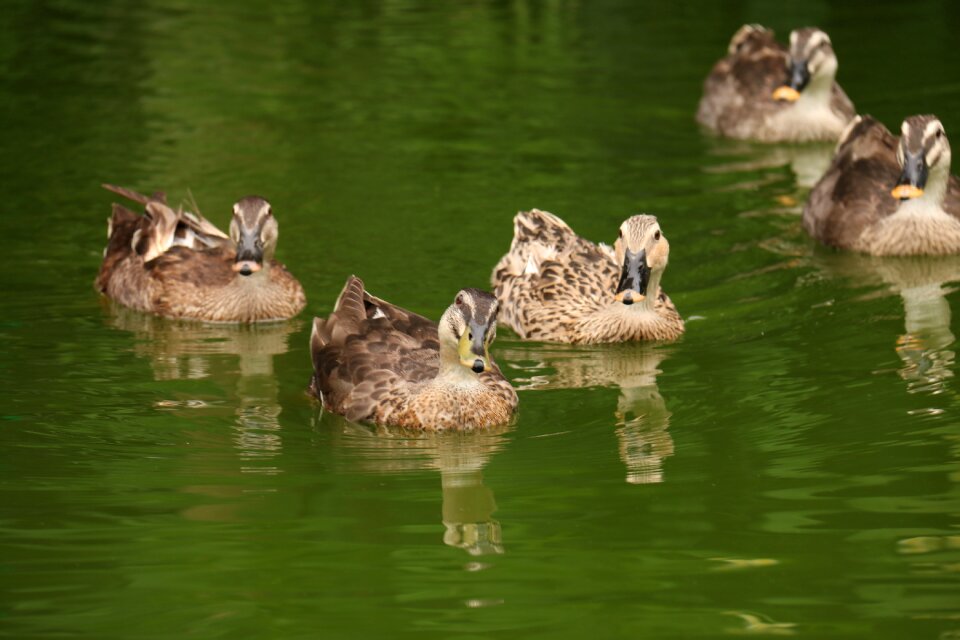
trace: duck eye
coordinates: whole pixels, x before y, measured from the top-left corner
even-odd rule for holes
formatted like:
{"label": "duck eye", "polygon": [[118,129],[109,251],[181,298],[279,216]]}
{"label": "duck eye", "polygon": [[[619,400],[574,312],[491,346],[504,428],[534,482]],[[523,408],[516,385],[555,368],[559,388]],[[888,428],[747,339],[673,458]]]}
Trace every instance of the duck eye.
{"label": "duck eye", "polygon": [[618,236],[621,240],[623,237],[623,233],[622,228],[619,232]]}
{"label": "duck eye", "polygon": [[660,230],[657,230],[654,235],[654,239],[657,240],[658,240],[661,238],[661,234]]}
{"label": "duck eye", "polygon": [[468,335],[468,339],[472,341],[473,340],[473,336],[472,332],[469,332]]}
{"label": "duck eye", "polygon": [[944,132],[943,129],[938,129],[936,133],[936,138],[939,139],[943,136]]}
{"label": "duck eye", "polygon": [[455,304],[458,305],[462,305],[463,303],[463,299],[462,295],[458,295],[455,300]]}

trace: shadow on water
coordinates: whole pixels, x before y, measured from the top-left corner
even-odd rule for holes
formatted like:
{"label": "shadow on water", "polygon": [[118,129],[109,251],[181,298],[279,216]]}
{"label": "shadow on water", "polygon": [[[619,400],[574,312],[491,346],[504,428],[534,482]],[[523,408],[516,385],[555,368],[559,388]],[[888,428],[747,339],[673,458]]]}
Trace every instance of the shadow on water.
{"label": "shadow on water", "polygon": [[338,415],[323,411],[318,404],[314,424],[315,428],[332,431],[338,451],[341,469],[373,474],[404,474],[432,470],[439,471],[441,480],[443,539],[444,544],[464,550],[472,556],[495,555],[504,553],[501,524],[493,516],[497,508],[493,491],[484,484],[483,470],[494,454],[504,448],[510,427],[506,426],[476,432],[420,432],[380,426],[366,426],[353,423]]}
{"label": "shadow on water", "polygon": [[641,343],[584,347],[538,344],[529,346],[516,343],[501,351],[501,358],[522,375],[513,379],[519,390],[579,389],[595,387],[619,389],[619,398],[612,414],[615,420],[619,456],[626,468],[626,481],[632,485],[663,482],[663,461],[674,454],[674,442],[668,431],[671,414],[659,392],[656,380],[661,362],[668,356],[667,346]]}

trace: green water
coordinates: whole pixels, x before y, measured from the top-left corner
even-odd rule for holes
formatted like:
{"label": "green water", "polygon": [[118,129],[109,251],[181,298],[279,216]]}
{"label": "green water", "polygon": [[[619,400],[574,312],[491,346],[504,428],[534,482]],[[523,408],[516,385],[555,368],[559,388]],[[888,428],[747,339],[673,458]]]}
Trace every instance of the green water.
{"label": "green water", "polygon": [[[894,127],[911,112],[936,112],[949,134],[960,131],[960,79],[955,61],[960,5],[950,0],[909,3],[534,1],[275,1],[268,8],[252,2],[10,0],[0,15],[0,238],[0,386],[0,635],[9,638],[708,638],[747,633],[823,638],[957,638],[960,634],[960,424],[952,305],[959,303],[960,260],[880,261],[825,252],[803,236],[798,213],[812,172],[830,150],[721,142],[700,132],[692,121],[702,79],[740,23],[763,22],[780,31],[815,23],[830,32],[840,59],[839,79],[858,107]],[[551,210],[588,238],[611,242],[622,219],[639,210],[657,214],[673,249],[663,284],[688,322],[686,337],[673,344],[578,349],[520,342],[502,330],[493,352],[520,392],[520,417],[501,432],[410,439],[324,416],[307,396],[309,318],[328,312],[347,274],[358,273],[377,295],[437,318],[461,286],[487,286],[490,269],[510,243],[512,214],[531,206]],[[302,280],[309,298],[307,312],[287,324],[245,329],[170,322],[117,309],[92,291],[112,196],[97,187],[105,181],[184,198],[189,189],[208,218],[225,227],[232,202],[251,192],[268,197],[281,225],[278,256]]]}

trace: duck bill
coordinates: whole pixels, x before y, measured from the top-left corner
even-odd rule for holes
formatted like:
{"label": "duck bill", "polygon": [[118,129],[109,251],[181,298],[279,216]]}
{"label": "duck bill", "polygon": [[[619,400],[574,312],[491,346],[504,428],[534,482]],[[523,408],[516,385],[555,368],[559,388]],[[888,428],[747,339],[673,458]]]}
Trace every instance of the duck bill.
{"label": "duck bill", "polygon": [[464,332],[459,341],[458,352],[461,364],[477,374],[490,370],[490,360],[485,341],[487,327],[471,321],[468,331]]}
{"label": "duck bill", "polygon": [[902,200],[918,198],[924,194],[924,189],[928,175],[928,168],[922,151],[915,154],[905,153],[902,172],[891,194],[895,198]]}
{"label": "duck bill", "polygon": [[625,251],[621,275],[614,298],[618,302],[628,305],[643,301],[646,297],[651,271],[647,263],[645,250],[636,253]]}
{"label": "duck bill", "polygon": [[256,238],[251,234],[242,234],[238,243],[236,260],[232,266],[233,271],[245,276],[248,276],[261,270],[263,266],[263,251],[257,247]]}
{"label": "duck bill", "polygon": [[779,87],[773,92],[772,97],[776,100],[781,101],[794,102],[798,100],[803,90],[809,82],[810,78],[809,71],[805,62],[792,62],[790,68],[790,75],[788,83]]}

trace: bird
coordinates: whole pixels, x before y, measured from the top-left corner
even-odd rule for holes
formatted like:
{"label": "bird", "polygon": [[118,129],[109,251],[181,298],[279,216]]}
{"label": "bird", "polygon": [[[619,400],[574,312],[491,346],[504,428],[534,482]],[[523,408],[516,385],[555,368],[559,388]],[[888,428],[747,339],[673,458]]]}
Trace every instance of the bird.
{"label": "bird", "polygon": [[511,420],[519,401],[516,393],[488,352],[496,334],[498,303],[493,294],[474,288],[461,289],[438,323],[367,293],[362,279],[352,275],[346,282],[333,311],[327,318],[314,318],[310,344],[314,371],[308,391],[320,399],[325,409],[344,416],[350,421],[427,431],[465,431],[506,424]]}
{"label": "bird", "polygon": [[234,204],[228,236],[198,213],[170,208],[162,192],[147,196],[125,188],[104,184],[104,188],[145,206],[144,214],[139,215],[119,204],[114,204],[107,231],[108,241],[95,285],[98,290],[124,306],[170,318],[194,319],[213,322],[251,323],[288,319],[298,314],[306,304],[304,290],[296,278],[281,264],[273,259],[278,237],[278,225],[268,201],[258,196],[247,196]]}
{"label": "bird", "polygon": [[684,333],[684,323],[673,303],[659,285],[668,261],[669,243],[653,215],[635,215],[623,222],[613,247],[594,243],[578,236],[563,220],[548,212],[535,209],[516,214],[514,221],[514,236],[509,250],[494,268],[491,279],[501,310],[502,322],[522,338],[541,341],[585,344],[648,340],[672,340]]}
{"label": "bird", "polygon": [[879,256],[940,255],[960,253],[960,182],[950,174],[951,150],[943,125],[935,115],[913,115],[902,121],[899,140],[883,124],[870,116],[859,116],[852,122],[843,136],[828,170],[811,191],[803,210],[802,226],[810,236],[829,246]]}
{"label": "bird", "polygon": [[748,24],[740,28],[731,39],[727,55],[716,63],[706,79],[696,118],[704,126],[728,137],[766,142],[789,142],[836,141],[856,112],[853,104],[835,80],[838,64],[830,37],[815,26],[791,31],[789,50],[775,40],[774,32],[760,25]]}

